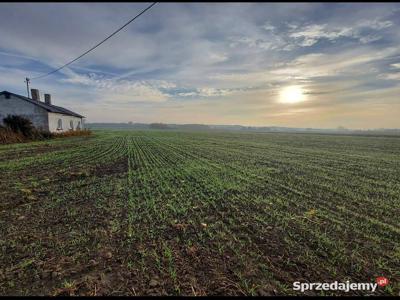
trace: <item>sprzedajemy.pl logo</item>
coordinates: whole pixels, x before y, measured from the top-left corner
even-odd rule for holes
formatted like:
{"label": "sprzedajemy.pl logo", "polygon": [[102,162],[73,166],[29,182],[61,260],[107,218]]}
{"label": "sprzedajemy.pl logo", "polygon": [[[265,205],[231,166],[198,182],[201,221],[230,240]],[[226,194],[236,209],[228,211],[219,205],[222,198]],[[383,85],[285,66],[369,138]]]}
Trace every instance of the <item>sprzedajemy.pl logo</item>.
{"label": "sprzedajemy.pl logo", "polygon": [[304,292],[309,290],[324,291],[342,291],[346,292],[353,291],[369,291],[374,292],[378,286],[383,287],[389,284],[389,280],[384,277],[376,277],[376,283],[353,283],[349,281],[344,282],[340,282],[336,281],[330,283],[326,282],[323,283],[319,282],[314,283],[298,282],[293,282],[293,290]]}

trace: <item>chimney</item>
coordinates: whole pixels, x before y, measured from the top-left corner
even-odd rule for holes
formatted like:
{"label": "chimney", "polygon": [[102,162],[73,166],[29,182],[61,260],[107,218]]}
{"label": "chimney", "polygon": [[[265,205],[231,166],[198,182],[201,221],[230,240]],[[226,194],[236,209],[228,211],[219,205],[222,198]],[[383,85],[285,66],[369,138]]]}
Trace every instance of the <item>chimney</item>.
{"label": "chimney", "polygon": [[40,97],[39,90],[37,89],[31,89],[31,97],[33,100],[40,101]]}
{"label": "chimney", "polygon": [[46,104],[51,105],[52,104],[51,101],[51,95],[49,94],[44,94],[44,100]]}

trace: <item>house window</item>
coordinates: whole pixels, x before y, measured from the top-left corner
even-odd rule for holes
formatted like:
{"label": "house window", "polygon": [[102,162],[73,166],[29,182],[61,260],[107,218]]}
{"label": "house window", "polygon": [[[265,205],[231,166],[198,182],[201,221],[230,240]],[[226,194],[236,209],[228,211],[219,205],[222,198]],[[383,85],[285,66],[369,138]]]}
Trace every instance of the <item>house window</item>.
{"label": "house window", "polygon": [[78,130],[81,129],[81,123],[82,122],[78,121],[76,129]]}
{"label": "house window", "polygon": [[73,130],[74,129],[73,125],[73,121],[71,119],[70,122],[70,129]]}
{"label": "house window", "polygon": [[58,119],[58,123],[57,130],[62,130],[62,119]]}

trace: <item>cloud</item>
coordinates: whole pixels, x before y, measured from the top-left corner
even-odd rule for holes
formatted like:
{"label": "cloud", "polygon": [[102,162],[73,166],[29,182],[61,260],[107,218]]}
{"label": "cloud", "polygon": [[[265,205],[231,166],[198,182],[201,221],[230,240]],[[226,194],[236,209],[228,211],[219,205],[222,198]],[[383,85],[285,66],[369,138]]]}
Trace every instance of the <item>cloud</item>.
{"label": "cloud", "polygon": [[272,50],[279,51],[290,51],[294,49],[294,45],[288,42],[284,37],[274,33],[270,33],[267,37],[260,38],[249,36],[233,36],[229,38],[230,42],[229,46],[232,48],[245,46],[251,48],[258,49],[264,51]]}
{"label": "cloud", "polygon": [[187,97],[198,96],[198,93],[196,92],[180,92],[182,93],[178,93],[177,95],[183,97]]}
{"label": "cloud", "polygon": [[92,73],[85,75],[81,75],[70,71],[65,72],[69,75],[68,78],[62,79],[62,81],[71,84],[78,84],[94,88],[98,93],[100,100],[105,99],[109,102],[111,98],[115,103],[126,102],[134,102],[138,101],[145,102],[160,102],[168,100],[169,95],[161,90],[164,89],[174,88],[176,85],[170,82],[153,80],[149,81],[139,81],[121,80],[110,78],[106,78],[103,76]]}
{"label": "cloud", "polygon": [[196,91],[198,91],[198,95],[202,97],[208,97],[225,96],[230,94],[234,91],[231,90],[225,89],[218,89],[206,87],[204,88],[200,88]]}
{"label": "cloud", "polygon": [[380,60],[383,60],[393,55],[400,55],[400,48],[391,47],[386,49],[377,51],[372,56],[368,48],[360,48],[347,50],[340,53],[312,53],[300,56],[289,62],[283,67],[272,71],[273,74],[299,76],[303,78],[324,77],[328,76],[349,75],[359,75],[366,74],[366,69],[371,70],[368,64],[373,63],[379,63]]}
{"label": "cloud", "polygon": [[[382,38],[377,32],[390,27],[394,25],[393,21],[387,20],[373,19],[375,20],[363,20],[347,25],[328,24],[324,23],[307,24],[285,22],[283,27],[279,29],[270,22],[266,22],[261,27],[266,33],[262,34],[253,31],[253,34],[241,36],[229,36],[230,44],[232,48],[244,45],[251,48],[258,48],[262,50],[291,51],[299,47],[310,47],[322,40],[333,42],[340,38],[349,38],[358,41],[363,44],[366,44],[380,40]],[[369,32],[374,30],[374,33]]]}
{"label": "cloud", "polygon": [[208,87],[200,87],[202,88],[197,88],[191,91],[185,92],[181,92],[177,93],[177,96],[182,97],[194,97],[198,99],[202,98],[215,97],[222,97],[236,93],[240,92],[240,89],[227,89]]}
{"label": "cloud", "polygon": [[0,55],[5,56],[19,58],[21,58],[25,60],[37,60],[37,59],[31,56],[23,55],[16,53],[12,53],[1,51],[0,50]]}
{"label": "cloud", "polygon": [[380,74],[377,76],[382,79],[389,80],[400,80],[400,72],[396,73],[392,73]]}
{"label": "cloud", "polygon": [[295,39],[300,39],[299,45],[303,46],[307,46],[305,47],[311,46],[318,42],[321,38],[326,38],[332,40],[336,38],[342,34],[339,32],[329,32],[325,31],[326,25],[319,25],[315,24],[313,25],[309,25],[298,31],[293,32],[289,34],[289,36]]}
{"label": "cloud", "polygon": [[270,22],[266,22],[262,27],[264,30],[269,31],[273,31],[275,30],[275,26],[273,26]]}
{"label": "cloud", "polygon": [[324,39],[331,41],[331,42],[343,37],[356,39],[357,40],[364,44],[379,40],[381,37],[377,35],[372,35],[367,33],[363,33],[363,30],[368,29],[378,31],[393,26],[393,22],[388,20],[380,20],[377,19],[373,20],[365,20],[357,22],[351,26],[342,26],[323,24],[314,24],[303,26],[292,25],[289,36],[297,41],[298,44],[304,47],[309,47]]}
{"label": "cloud", "polygon": [[377,19],[373,20],[368,20],[362,21],[358,23],[358,27],[363,27],[372,29],[376,30],[380,30],[386,28],[388,28],[394,25],[394,24],[392,21],[388,20],[382,20]]}
{"label": "cloud", "polygon": [[[89,121],[159,121],[184,122],[188,121],[269,125],[273,123],[310,126],[298,116],[302,114],[315,119],[314,126],[329,126],[339,119],[346,102],[361,106],[363,99],[368,99],[371,110],[384,111],[396,96],[395,92],[385,93],[398,85],[400,31],[398,22],[399,4],[375,4],[271,3],[161,3],[97,49],[62,71],[41,79],[32,81],[32,86],[53,94],[56,102],[86,115]],[[24,77],[44,74],[74,58],[120,26],[148,4],[142,3],[61,3],[17,4],[7,3],[0,6],[0,83],[3,88],[25,95]],[[275,100],[281,88],[290,85],[303,85],[310,100],[291,109],[280,107]],[[358,124],[371,125],[366,113],[357,115]],[[329,122],[317,116],[318,112],[329,117]]]}

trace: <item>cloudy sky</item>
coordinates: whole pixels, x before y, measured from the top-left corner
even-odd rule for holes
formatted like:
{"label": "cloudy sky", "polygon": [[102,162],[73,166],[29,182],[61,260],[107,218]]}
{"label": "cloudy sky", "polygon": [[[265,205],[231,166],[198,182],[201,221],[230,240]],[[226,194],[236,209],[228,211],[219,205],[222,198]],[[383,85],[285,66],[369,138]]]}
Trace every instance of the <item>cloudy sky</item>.
{"label": "cloudy sky", "polygon": [[[335,128],[341,126],[352,128],[400,128],[400,3],[369,4],[332,3],[159,3],[120,33],[74,64],[51,76],[32,81],[32,87],[37,88],[43,93],[51,93],[54,104],[64,106],[85,115],[88,122],[147,122],[230,124],[302,127]],[[150,3],[31,3],[0,3],[0,89],[26,95],[25,78],[38,76],[64,64],[79,55],[111,33],[147,6]]]}

